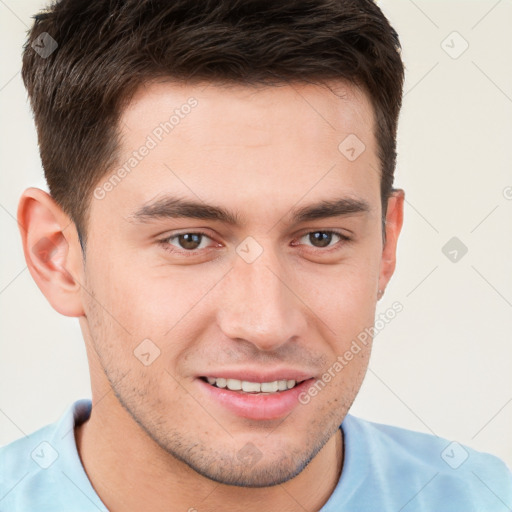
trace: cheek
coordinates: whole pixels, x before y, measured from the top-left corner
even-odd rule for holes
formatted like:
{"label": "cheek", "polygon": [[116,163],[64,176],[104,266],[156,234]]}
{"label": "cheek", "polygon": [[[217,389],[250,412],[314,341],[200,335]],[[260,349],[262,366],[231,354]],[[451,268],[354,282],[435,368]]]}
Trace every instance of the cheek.
{"label": "cheek", "polygon": [[323,268],[313,274],[301,273],[302,287],[307,298],[305,301],[326,325],[326,335],[341,350],[350,339],[366,328],[373,325],[374,319],[380,260],[376,249],[371,250],[359,251],[349,260],[337,266]]}
{"label": "cheek", "polygon": [[[95,313],[98,336],[104,346],[104,361],[119,361],[138,372],[141,362],[136,359],[137,355],[150,354],[149,358],[154,360],[150,367],[162,369],[174,374],[196,340],[200,340],[204,329],[214,321],[214,309],[215,305],[211,303],[209,293],[222,276],[223,272],[218,277],[217,272],[171,272],[168,266],[151,267],[131,261],[121,261],[118,265],[103,265],[101,269],[91,267],[91,275],[95,276],[91,287],[94,291],[94,301],[102,305]],[[107,348],[111,355],[107,357]]]}
{"label": "cheek", "polygon": [[174,338],[172,343],[168,343],[174,334],[174,330],[165,335],[173,325],[172,319],[161,302],[152,301],[138,292],[139,282],[111,272],[108,281],[98,279],[99,273],[90,273],[94,275],[95,282],[88,281],[92,295],[87,295],[86,301],[87,305],[86,310],[88,327],[95,350],[99,357],[99,363],[107,376],[111,386],[127,401],[133,406],[141,401],[157,403],[165,396],[168,402],[179,396],[180,385],[174,377],[175,373],[174,361],[180,358],[181,347],[179,341],[181,337]]}

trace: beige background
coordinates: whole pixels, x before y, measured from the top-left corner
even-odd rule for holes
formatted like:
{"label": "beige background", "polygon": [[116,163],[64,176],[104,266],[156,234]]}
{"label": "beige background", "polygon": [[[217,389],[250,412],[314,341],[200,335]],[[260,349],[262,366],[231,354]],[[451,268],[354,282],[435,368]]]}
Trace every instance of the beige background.
{"label": "beige background", "polygon": [[[406,218],[399,250],[397,271],[376,313],[385,311],[395,301],[402,302],[404,310],[377,336],[368,376],[351,412],[369,419],[432,433],[500,456],[512,467],[512,148],[512,45],[512,1],[463,1],[391,0],[379,2],[401,36],[407,77],[399,140],[399,158],[395,184],[406,190]],[[62,317],[52,309],[31,278],[24,261],[15,216],[19,195],[28,185],[46,188],[38,155],[36,136],[20,75],[20,54],[30,17],[44,4],[38,0],[1,0],[0,5],[0,32],[2,55],[0,74],[1,133],[0,220],[2,245],[0,267],[0,445],[56,420],[73,400],[90,395],[86,357],[77,319]],[[469,248],[467,254],[454,263],[441,250],[454,235]]]}

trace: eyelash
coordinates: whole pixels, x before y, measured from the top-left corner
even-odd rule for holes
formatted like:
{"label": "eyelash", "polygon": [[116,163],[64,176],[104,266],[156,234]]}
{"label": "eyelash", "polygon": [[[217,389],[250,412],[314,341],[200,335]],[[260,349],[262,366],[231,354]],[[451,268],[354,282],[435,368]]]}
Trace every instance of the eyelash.
{"label": "eyelash", "polygon": [[[190,234],[201,235],[212,240],[212,238],[206,232],[199,230],[194,231],[187,231],[175,234],[158,241],[158,243],[162,246],[164,250],[173,254],[185,255],[189,257],[194,256],[205,249],[186,250],[184,249],[180,250],[168,242],[171,240],[185,234]],[[314,251],[318,251],[325,253],[338,249],[338,244],[344,245],[346,243],[352,241],[352,238],[339,231],[333,230],[323,230],[320,229],[306,232],[297,237],[298,240],[310,234],[320,232],[338,236],[340,240],[332,246],[328,246],[327,248],[317,248],[310,246]],[[294,244],[298,246],[302,244]]]}

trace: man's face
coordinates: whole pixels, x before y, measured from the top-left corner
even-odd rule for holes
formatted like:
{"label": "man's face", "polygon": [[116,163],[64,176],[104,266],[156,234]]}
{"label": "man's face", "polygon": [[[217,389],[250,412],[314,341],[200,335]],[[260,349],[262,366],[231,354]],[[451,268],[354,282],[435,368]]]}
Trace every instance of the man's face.
{"label": "man's face", "polygon": [[[84,335],[95,351],[89,352],[94,388],[100,388],[103,369],[118,400],[146,433],[165,450],[205,476],[220,482],[251,486],[265,486],[284,482],[299,473],[337,430],[359,390],[368,363],[370,343],[341,368],[334,366],[362,330],[373,325],[383,249],[379,166],[371,105],[365,95],[350,85],[340,86],[340,96],[321,86],[303,85],[257,88],[161,83],[141,88],[121,117],[120,128],[122,135],[118,169],[127,164],[106,187],[111,173],[99,182],[91,206],[83,298],[86,315],[80,319]],[[334,375],[311,400],[298,400],[329,368]],[[295,388],[268,393],[228,390],[224,378],[229,386],[261,391],[257,383],[278,381],[262,391],[304,381]],[[199,204],[184,207],[179,201]]]}

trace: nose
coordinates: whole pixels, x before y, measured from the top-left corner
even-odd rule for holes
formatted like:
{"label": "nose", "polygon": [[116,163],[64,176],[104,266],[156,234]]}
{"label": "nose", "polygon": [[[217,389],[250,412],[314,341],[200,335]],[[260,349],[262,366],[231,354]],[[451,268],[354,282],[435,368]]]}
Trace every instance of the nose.
{"label": "nose", "polygon": [[237,257],[233,268],[225,278],[219,291],[221,295],[217,316],[218,324],[225,335],[234,340],[245,340],[262,351],[275,351],[298,336],[303,335],[307,322],[304,312],[304,306],[293,287],[292,277],[282,269],[277,260],[269,256],[267,250],[255,261],[249,264],[241,258]]}

